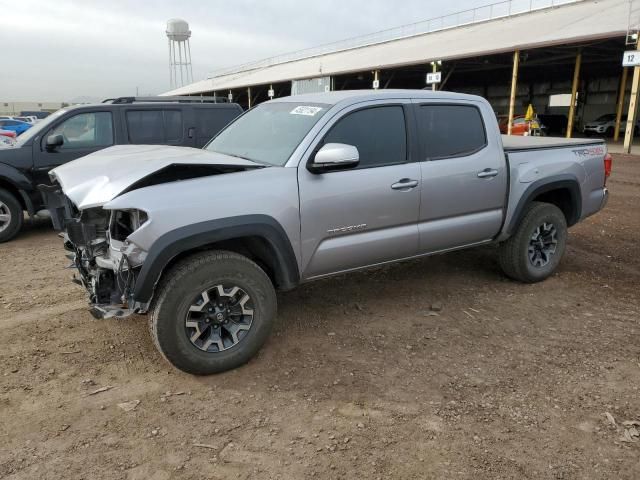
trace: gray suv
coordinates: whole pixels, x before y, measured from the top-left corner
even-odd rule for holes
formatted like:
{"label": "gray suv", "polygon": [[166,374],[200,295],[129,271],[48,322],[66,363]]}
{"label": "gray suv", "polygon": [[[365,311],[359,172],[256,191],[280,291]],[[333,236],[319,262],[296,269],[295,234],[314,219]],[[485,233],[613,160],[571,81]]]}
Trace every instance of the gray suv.
{"label": "gray suv", "polygon": [[236,119],[202,150],[160,146],[116,146],[56,168],[50,174],[55,186],[44,190],[55,227],[64,231],[64,243],[79,273],[77,280],[88,291],[92,314],[101,318],[148,312],[152,337],[165,358],[179,369],[196,374],[208,374],[234,368],[249,360],[265,342],[276,316],[276,289],[286,290],[304,282],[382,264],[491,243],[500,244],[499,262],[507,276],[523,282],[539,282],[555,272],[566,247],[567,228],[601,209],[607,201],[606,179],[612,166],[603,141],[501,136],[490,104],[480,97],[442,92],[387,90],[383,91],[347,91],[283,98],[263,103]]}

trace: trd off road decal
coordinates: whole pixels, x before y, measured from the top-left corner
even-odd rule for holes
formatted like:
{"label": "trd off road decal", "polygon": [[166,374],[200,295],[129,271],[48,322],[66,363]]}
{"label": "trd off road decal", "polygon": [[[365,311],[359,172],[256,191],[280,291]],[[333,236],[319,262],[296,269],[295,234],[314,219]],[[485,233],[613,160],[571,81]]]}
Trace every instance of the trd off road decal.
{"label": "trd off road decal", "polygon": [[604,155],[605,153],[605,148],[602,146],[598,146],[594,147],[584,148],[573,150],[573,153],[580,158],[584,158],[588,157]]}

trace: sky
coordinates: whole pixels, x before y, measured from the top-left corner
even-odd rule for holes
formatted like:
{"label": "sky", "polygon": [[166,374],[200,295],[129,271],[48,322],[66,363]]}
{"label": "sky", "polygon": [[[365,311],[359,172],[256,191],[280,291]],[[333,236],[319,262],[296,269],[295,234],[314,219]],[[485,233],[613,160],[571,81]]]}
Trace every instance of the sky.
{"label": "sky", "polygon": [[93,0],[4,0],[0,6],[0,98],[4,101],[73,101],[85,97],[93,100],[116,96],[153,94],[169,91],[169,66],[166,21],[171,18],[181,18],[188,21],[192,32],[191,47],[194,80],[204,79],[213,70],[435,17],[490,3],[490,0],[449,0],[445,2],[422,0],[325,0],[319,1],[287,0],[161,0],[157,1]]}

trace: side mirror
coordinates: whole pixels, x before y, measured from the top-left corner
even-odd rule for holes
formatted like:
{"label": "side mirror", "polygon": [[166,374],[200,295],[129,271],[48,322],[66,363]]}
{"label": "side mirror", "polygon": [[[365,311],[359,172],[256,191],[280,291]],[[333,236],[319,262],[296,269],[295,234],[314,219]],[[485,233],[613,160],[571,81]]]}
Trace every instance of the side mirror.
{"label": "side mirror", "polygon": [[359,154],[358,150],[355,146],[338,143],[328,143],[323,146],[316,154],[312,162],[309,166],[309,170],[314,173],[350,168],[358,165],[359,161]]}
{"label": "side mirror", "polygon": [[55,134],[57,135],[52,135],[48,136],[46,142],[46,146],[48,150],[53,150],[58,147],[62,146],[64,143],[64,138],[62,134]]}

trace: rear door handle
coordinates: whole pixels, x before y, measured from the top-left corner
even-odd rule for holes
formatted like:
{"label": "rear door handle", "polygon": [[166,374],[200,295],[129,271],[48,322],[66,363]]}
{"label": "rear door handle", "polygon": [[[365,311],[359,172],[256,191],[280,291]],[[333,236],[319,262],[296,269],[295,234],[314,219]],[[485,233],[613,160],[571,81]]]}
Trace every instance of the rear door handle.
{"label": "rear door handle", "polygon": [[488,168],[487,168],[482,171],[480,171],[477,175],[478,178],[489,178],[494,177],[498,175],[498,171],[494,169]]}
{"label": "rear door handle", "polygon": [[414,188],[418,186],[419,183],[418,180],[415,180],[407,178],[404,178],[391,185],[391,188],[395,190],[403,190],[407,191]]}

